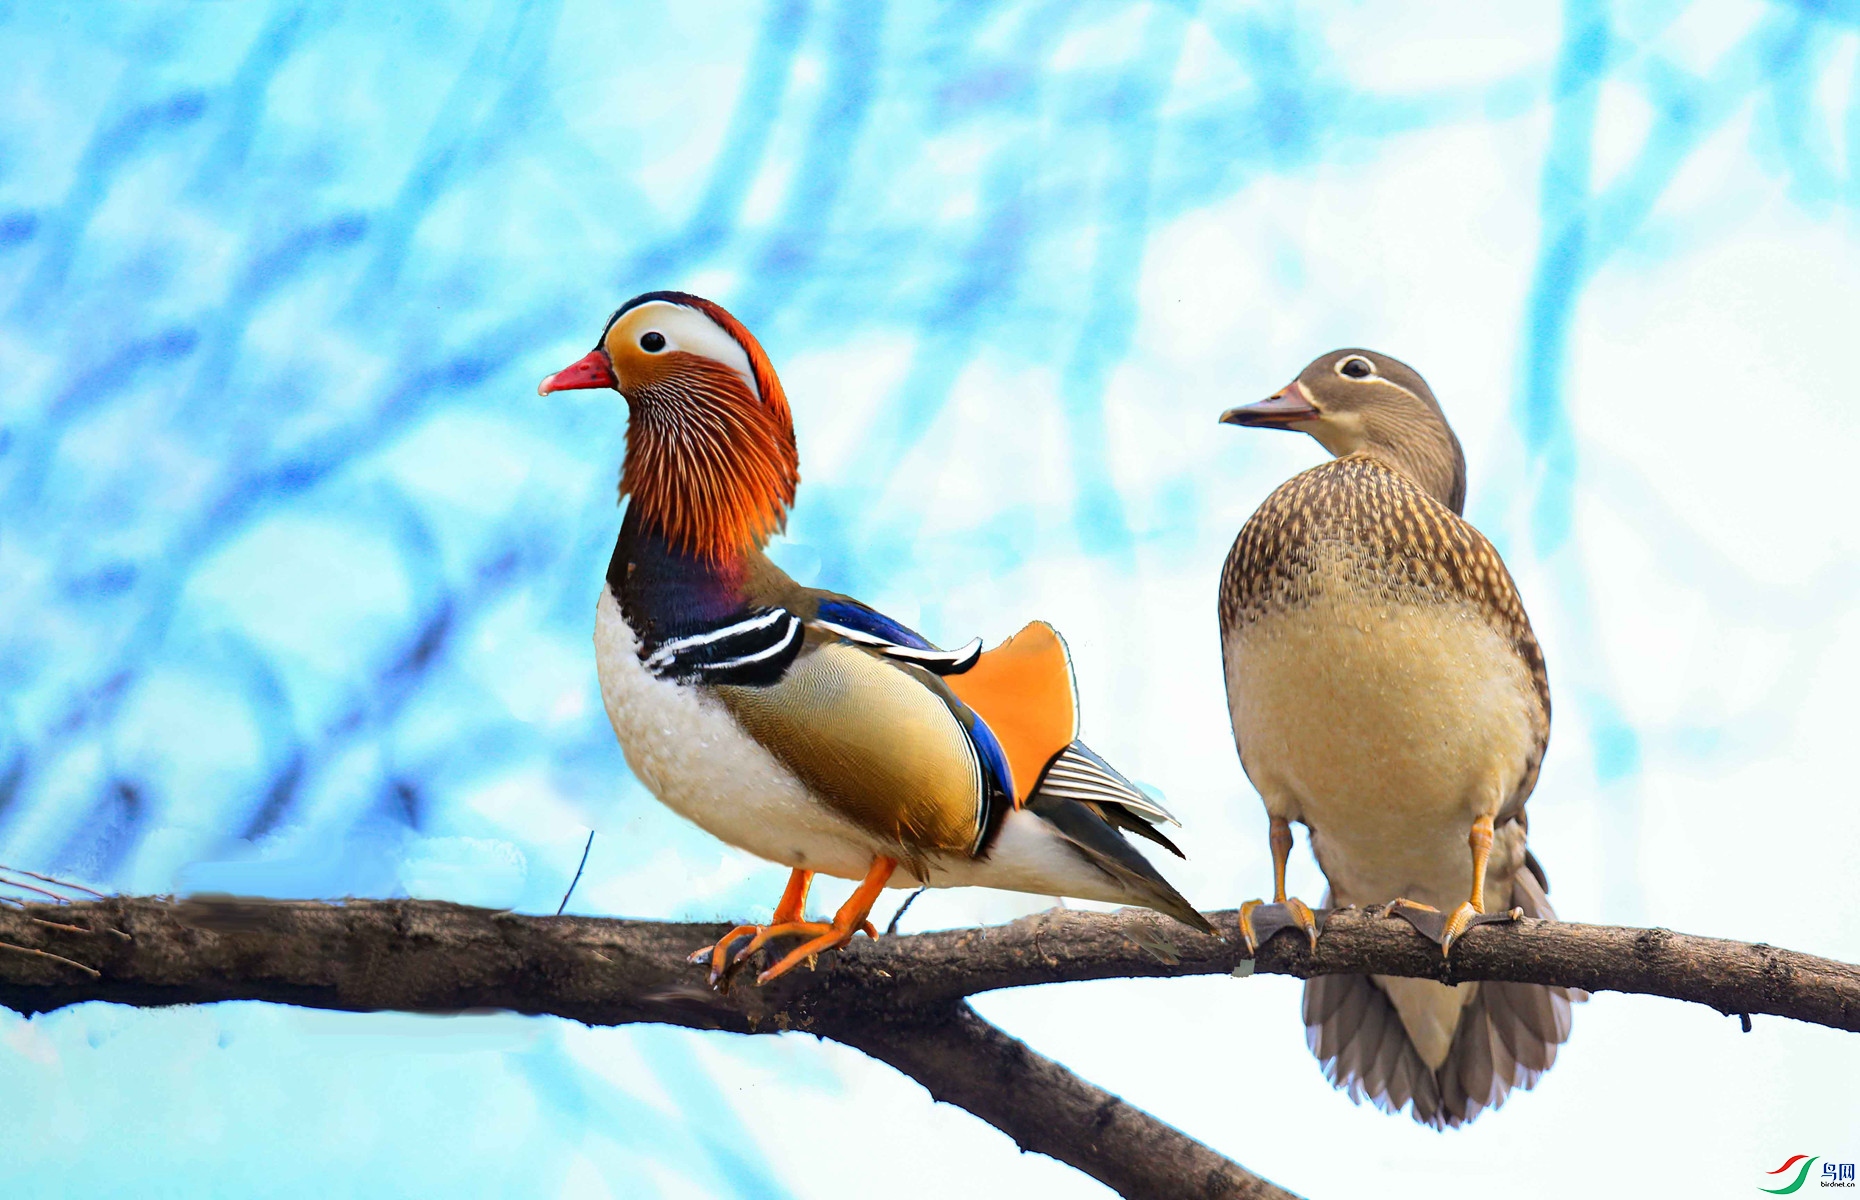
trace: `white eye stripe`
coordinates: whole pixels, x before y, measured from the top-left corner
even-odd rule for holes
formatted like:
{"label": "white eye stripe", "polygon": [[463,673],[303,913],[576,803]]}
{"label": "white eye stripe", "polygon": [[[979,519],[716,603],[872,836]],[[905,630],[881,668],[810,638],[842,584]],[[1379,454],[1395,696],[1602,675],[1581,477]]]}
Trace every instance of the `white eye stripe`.
{"label": "white eye stripe", "polygon": [[748,353],[730,333],[701,311],[667,301],[655,300],[640,305],[624,314],[618,322],[626,327],[627,334],[637,345],[648,333],[656,333],[665,340],[660,348],[647,352],[657,354],[682,351],[713,360],[735,371],[749,387],[752,395],[761,396]]}

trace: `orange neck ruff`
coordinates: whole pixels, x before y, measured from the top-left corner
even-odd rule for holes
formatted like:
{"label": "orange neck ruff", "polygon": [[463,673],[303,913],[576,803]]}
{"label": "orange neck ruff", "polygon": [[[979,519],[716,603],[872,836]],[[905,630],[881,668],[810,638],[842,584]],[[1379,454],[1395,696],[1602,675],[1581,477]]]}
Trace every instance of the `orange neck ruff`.
{"label": "orange neck ruff", "polygon": [[716,562],[728,561],[762,545],[783,527],[799,481],[797,452],[786,400],[770,372],[764,399],[753,395],[740,375],[720,364],[693,354],[669,354],[668,370],[660,379],[628,390],[630,417],[620,493],[631,497],[644,525],[655,529],[676,548]]}

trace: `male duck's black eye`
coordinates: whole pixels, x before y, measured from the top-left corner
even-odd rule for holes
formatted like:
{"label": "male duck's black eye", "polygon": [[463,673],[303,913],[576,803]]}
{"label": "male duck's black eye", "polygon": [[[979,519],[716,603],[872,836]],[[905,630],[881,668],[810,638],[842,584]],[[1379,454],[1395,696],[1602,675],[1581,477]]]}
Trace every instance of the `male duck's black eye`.
{"label": "male duck's black eye", "polygon": [[641,336],[639,343],[642,349],[650,353],[656,353],[664,349],[667,341],[662,334],[656,331],[649,331]]}
{"label": "male duck's black eye", "polygon": [[1363,379],[1373,374],[1373,365],[1366,359],[1359,356],[1352,356],[1342,361],[1338,366],[1338,371],[1345,376],[1354,379]]}

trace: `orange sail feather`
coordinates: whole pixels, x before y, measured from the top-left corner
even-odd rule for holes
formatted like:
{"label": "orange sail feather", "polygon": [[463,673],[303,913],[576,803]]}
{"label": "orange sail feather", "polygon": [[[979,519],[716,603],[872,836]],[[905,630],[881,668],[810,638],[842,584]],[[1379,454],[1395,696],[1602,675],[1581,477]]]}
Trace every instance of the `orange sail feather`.
{"label": "orange sail feather", "polygon": [[983,653],[973,667],[960,674],[946,676],[944,682],[986,722],[1003,748],[1014,776],[1016,808],[1023,805],[1049,762],[1078,736],[1078,706],[1070,655],[1059,633],[1043,621],[1034,621],[998,646]]}

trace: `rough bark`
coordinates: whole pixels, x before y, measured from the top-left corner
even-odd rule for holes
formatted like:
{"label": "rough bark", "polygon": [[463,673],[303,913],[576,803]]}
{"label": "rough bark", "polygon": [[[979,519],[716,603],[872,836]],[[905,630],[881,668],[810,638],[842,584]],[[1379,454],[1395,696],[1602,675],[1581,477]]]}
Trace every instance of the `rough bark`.
{"label": "rough bark", "polygon": [[[869,939],[760,989],[746,980],[719,994],[684,955],[722,935],[725,925],[517,915],[427,901],[281,902],[198,897],[184,901],[136,897],[0,910],[0,1004],[30,1014],[95,999],[142,1006],[256,1000],[351,1011],[503,1009],[607,1025],[647,1022],[743,1033],[803,1030],[857,1047],[919,1080],[935,1095],[989,1120],[1024,1147],[1057,1157],[1130,1196],[1277,1196],[1286,1194],[1172,1128],[1093,1087],[979,1019],[962,998],[997,988],[1114,977],[1261,972],[1293,974],[1372,973],[1458,980],[1496,979],[1658,995],[1705,1004],[1731,1015],[1768,1014],[1860,1031],[1860,967],[1784,950],[1664,931],[1524,920],[1472,929],[1447,958],[1405,924],[1359,909],[1331,913],[1315,952],[1294,934],[1280,934],[1251,961],[1238,943],[1198,935],[1152,913],[1130,909],[1107,915],[1057,910],[1001,926]],[[1209,914],[1223,931],[1236,928],[1233,912]]]}

